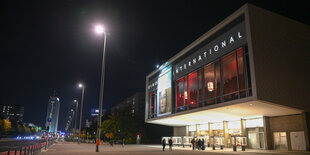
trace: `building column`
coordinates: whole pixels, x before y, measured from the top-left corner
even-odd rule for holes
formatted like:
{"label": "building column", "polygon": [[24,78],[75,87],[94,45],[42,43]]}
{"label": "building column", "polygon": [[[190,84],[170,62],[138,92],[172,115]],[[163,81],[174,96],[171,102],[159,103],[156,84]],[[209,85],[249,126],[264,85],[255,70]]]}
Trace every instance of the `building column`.
{"label": "building column", "polygon": [[306,142],[305,140],[306,146],[306,150],[309,151],[310,151],[310,116],[308,112],[304,112],[301,114],[302,116],[303,125],[305,137]]}
{"label": "building column", "polygon": [[189,136],[189,125],[186,125],[185,128],[185,132],[186,136]]}
{"label": "building column", "polygon": [[211,140],[211,136],[214,136],[212,126],[213,124],[209,122],[208,123],[209,137],[209,141],[210,147],[213,143]]}
{"label": "building column", "polygon": [[246,119],[241,119],[241,136],[246,137],[247,143],[249,142],[249,141],[246,129]]}
{"label": "building column", "polygon": [[263,117],[264,127],[264,144],[265,148],[263,149],[267,150],[271,150],[272,148],[272,136],[273,136],[271,131],[270,128],[269,117],[265,116]]}
{"label": "building column", "polygon": [[247,137],[246,128],[246,120],[245,119],[241,119],[241,136],[246,137]]}
{"label": "building column", "polygon": [[199,137],[200,135],[200,124],[196,124],[196,136]]}
{"label": "building column", "polygon": [[230,146],[230,141],[228,127],[228,121],[223,121],[223,126],[224,140],[224,144],[225,148],[231,147]]}

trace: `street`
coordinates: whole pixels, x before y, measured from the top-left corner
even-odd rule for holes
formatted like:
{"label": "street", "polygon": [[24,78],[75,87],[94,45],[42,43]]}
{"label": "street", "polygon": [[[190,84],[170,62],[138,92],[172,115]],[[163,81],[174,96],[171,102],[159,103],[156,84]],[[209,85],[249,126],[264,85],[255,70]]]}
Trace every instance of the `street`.
{"label": "street", "polygon": [[[257,155],[262,154],[266,155],[270,154],[277,155],[275,154],[284,155],[288,155],[292,154],[297,155],[301,155],[310,154],[310,152],[290,152],[286,151],[284,152],[272,150],[246,150],[244,153],[239,150],[237,152],[233,152],[231,148],[223,150],[211,150],[209,147],[207,150],[201,151],[196,150],[194,151],[188,147],[184,148],[180,147],[173,147],[173,151],[169,151],[169,147],[166,147],[166,149],[163,153],[161,145],[126,145],[123,147],[120,145],[115,145],[112,147],[106,144],[102,144],[104,145],[100,145],[100,154],[105,154],[111,155],[122,154],[127,155],[131,154],[136,155],[141,155],[148,154],[146,155],[166,154],[177,155],[206,154],[210,155],[229,154],[244,154]],[[45,155],[60,155],[58,154],[67,155],[71,154],[78,155],[83,155],[87,154],[92,155],[96,155],[99,153],[95,152],[95,144],[87,144],[81,143],[80,145],[76,143],[68,142],[60,142],[50,147],[47,151],[44,150],[42,154]]]}

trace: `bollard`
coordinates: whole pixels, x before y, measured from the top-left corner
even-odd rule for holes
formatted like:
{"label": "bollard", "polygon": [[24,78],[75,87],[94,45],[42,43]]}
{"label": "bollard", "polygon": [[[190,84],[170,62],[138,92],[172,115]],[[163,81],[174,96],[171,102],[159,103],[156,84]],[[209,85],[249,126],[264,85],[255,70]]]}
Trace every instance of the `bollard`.
{"label": "bollard", "polygon": [[15,147],[14,155],[18,154],[17,153],[17,149]]}
{"label": "bollard", "polygon": [[28,148],[28,155],[30,154],[30,147],[26,147]]}
{"label": "bollard", "polygon": [[215,145],[214,146],[213,144],[212,149],[215,150]]}
{"label": "bollard", "polygon": [[10,147],[8,150],[8,155],[10,155]]}
{"label": "bollard", "polygon": [[20,155],[22,155],[22,146],[20,149]]}
{"label": "bollard", "polygon": [[26,146],[24,150],[24,155],[26,155]]}
{"label": "bollard", "polygon": [[223,150],[224,146],[222,145],[221,144],[220,149]]}

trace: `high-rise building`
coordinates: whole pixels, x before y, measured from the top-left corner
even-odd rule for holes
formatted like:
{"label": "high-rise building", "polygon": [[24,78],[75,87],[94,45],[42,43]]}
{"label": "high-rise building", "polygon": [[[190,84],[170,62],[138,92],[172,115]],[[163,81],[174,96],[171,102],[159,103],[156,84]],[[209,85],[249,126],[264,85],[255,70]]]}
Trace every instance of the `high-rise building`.
{"label": "high-rise building", "polygon": [[7,118],[11,120],[11,121],[22,122],[23,120],[24,111],[24,107],[19,105],[6,105],[0,104],[0,113],[1,117]]}
{"label": "high-rise building", "polygon": [[59,98],[55,96],[54,97],[50,97],[50,98],[48,102],[47,114],[46,119],[46,127],[50,133],[51,132],[56,133],[57,131],[59,115],[60,103]]}

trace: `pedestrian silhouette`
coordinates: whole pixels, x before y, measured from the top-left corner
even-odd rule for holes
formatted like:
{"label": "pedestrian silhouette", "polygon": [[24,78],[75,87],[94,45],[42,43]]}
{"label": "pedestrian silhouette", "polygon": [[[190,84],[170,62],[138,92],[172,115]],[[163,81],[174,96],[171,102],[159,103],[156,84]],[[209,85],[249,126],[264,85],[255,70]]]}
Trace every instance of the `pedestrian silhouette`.
{"label": "pedestrian silhouette", "polygon": [[169,145],[169,150],[172,151],[172,145],[173,143],[171,137],[168,141]]}
{"label": "pedestrian silhouette", "polygon": [[202,150],[205,150],[205,143],[203,138],[201,144],[202,142]]}
{"label": "pedestrian silhouette", "polygon": [[165,151],[166,141],[164,138],[162,141],[163,151]]}
{"label": "pedestrian silhouette", "polygon": [[199,151],[202,147],[202,142],[200,138],[198,141],[198,149]]}
{"label": "pedestrian silhouette", "polygon": [[191,140],[192,148],[194,150],[196,146],[196,142],[194,138]]}

